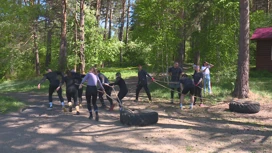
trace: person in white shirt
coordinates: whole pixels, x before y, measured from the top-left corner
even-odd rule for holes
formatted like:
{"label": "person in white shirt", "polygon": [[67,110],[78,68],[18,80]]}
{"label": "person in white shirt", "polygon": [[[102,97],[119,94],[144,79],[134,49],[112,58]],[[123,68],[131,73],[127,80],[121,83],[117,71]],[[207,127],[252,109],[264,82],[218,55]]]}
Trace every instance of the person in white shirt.
{"label": "person in white shirt", "polygon": [[201,69],[203,73],[204,79],[204,92],[205,94],[207,87],[208,89],[209,94],[212,94],[211,86],[210,75],[210,68],[214,66],[214,65],[211,64],[205,61],[203,64],[203,65]]}

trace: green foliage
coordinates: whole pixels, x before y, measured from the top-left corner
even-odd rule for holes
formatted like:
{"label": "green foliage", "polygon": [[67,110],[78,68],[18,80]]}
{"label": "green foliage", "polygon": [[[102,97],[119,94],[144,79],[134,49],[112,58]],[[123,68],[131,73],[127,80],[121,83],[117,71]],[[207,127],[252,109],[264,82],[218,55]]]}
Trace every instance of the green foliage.
{"label": "green foliage", "polygon": [[25,106],[25,104],[16,100],[16,99],[9,97],[4,96],[0,96],[0,114],[4,114],[9,112],[16,111],[21,108]]}

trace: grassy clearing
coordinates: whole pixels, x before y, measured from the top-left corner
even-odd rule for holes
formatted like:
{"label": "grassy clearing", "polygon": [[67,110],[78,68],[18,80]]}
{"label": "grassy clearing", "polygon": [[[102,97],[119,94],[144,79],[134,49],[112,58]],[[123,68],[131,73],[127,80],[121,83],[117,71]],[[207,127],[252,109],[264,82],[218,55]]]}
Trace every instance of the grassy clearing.
{"label": "grassy clearing", "polygon": [[17,101],[17,100],[10,97],[0,96],[0,114],[4,114],[9,112],[16,111],[24,106],[25,106],[25,104],[21,102]]}
{"label": "grassy clearing", "polygon": [[137,67],[132,67],[122,68],[112,67],[110,68],[104,68],[100,69],[101,73],[102,73],[110,79],[108,80],[114,80],[115,78],[116,73],[119,72],[121,73],[122,77],[122,78],[126,79],[128,78],[137,76],[138,71]]}
{"label": "grassy clearing", "polygon": [[[231,93],[234,89],[235,77],[229,78],[231,77],[221,76],[223,77],[212,76],[212,87],[213,95],[204,94],[202,95],[206,98],[205,101],[206,103],[215,104],[224,100],[231,98]],[[264,71],[257,71],[251,70],[250,73],[250,91],[262,98],[267,98],[272,99],[272,90],[271,86],[272,82],[272,73]],[[158,85],[154,83],[153,83],[149,85],[151,92],[152,96],[155,97],[169,99],[170,101],[170,90],[168,89],[163,88]],[[176,100],[178,98],[178,94],[176,93],[175,92],[175,96]],[[167,87],[169,86],[165,83],[160,83],[163,85]],[[188,99],[189,95],[188,97],[187,95],[187,101]],[[259,99],[256,100],[260,100],[260,97]]]}

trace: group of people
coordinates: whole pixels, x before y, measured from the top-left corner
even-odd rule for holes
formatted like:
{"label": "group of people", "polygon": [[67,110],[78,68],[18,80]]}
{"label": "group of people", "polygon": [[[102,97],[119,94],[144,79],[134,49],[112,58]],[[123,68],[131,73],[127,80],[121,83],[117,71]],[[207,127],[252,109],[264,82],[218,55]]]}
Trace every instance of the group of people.
{"label": "group of people", "polygon": [[174,103],[174,92],[176,88],[179,94],[180,104],[180,109],[183,109],[183,104],[185,95],[189,92],[190,92],[190,109],[193,109],[193,106],[197,104],[196,103],[197,98],[199,98],[201,102],[199,106],[203,106],[202,93],[202,89],[204,84],[204,93],[205,93],[207,88],[210,94],[212,94],[211,88],[210,75],[210,71],[209,69],[214,66],[213,65],[208,63],[209,62],[204,62],[200,70],[200,66],[195,64],[193,65],[194,71],[195,69],[193,76],[192,74],[192,79],[187,76],[179,66],[178,62],[175,62],[173,67],[169,68],[168,72],[171,77],[171,82],[169,82],[169,86],[171,89],[171,103]]}
{"label": "group of people", "polygon": [[[108,100],[110,104],[109,112],[113,110],[115,106],[112,100],[115,100],[118,102],[120,111],[122,108],[122,99],[127,95],[128,91],[127,85],[122,77],[120,72],[116,72],[116,79],[114,83],[110,83],[108,78],[98,70],[92,66],[87,74],[82,74],[78,73],[73,70],[67,70],[65,77],[62,72],[49,70],[48,68],[47,72],[39,83],[38,88],[39,90],[41,85],[46,79],[49,80],[49,103],[48,110],[52,110],[53,106],[52,99],[53,92],[56,91],[60,100],[63,111],[66,111],[64,100],[62,96],[62,85],[66,83],[66,95],[68,103],[69,112],[72,112],[73,105],[76,110],[76,115],[80,114],[79,108],[82,106],[82,101],[83,87],[86,81],[86,95],[87,106],[89,113],[89,119],[93,119],[93,109],[95,113],[95,120],[99,120],[97,101],[98,96],[103,108],[107,108],[104,101],[103,96],[105,93]],[[193,75],[193,79],[191,79],[184,73],[182,69],[176,61],[173,67],[169,68],[168,71],[169,76],[171,76],[171,81],[169,82],[169,86],[171,90],[171,103],[174,103],[174,94],[175,88],[178,92],[180,101],[180,106],[181,110],[185,95],[190,91],[191,99],[190,109],[192,109],[195,104],[198,97],[199,97],[202,105],[202,83],[204,79],[204,93],[207,87],[209,93],[211,93],[210,77],[210,73],[209,68],[214,66],[205,61],[201,69],[197,64],[193,66],[195,71]],[[157,81],[153,77],[144,70],[141,65],[138,65],[138,81],[136,91],[136,97],[135,102],[138,102],[139,93],[143,87],[151,103],[152,101],[151,95],[148,86],[148,77],[153,81]],[[115,99],[111,96],[113,89],[115,93],[114,85],[119,85],[119,91]]]}
{"label": "group of people", "polygon": [[[103,94],[106,94],[107,98],[110,103],[110,109],[108,110],[113,110],[114,106],[112,96],[111,98],[111,93],[114,85],[118,85],[120,89],[116,99],[119,104],[120,109],[122,109],[122,100],[126,95],[128,93],[128,89],[125,82],[121,77],[121,73],[119,72],[116,73],[116,79],[114,83],[110,83],[107,77],[101,73],[96,68],[92,67],[86,75],[77,73],[73,70],[66,70],[66,76],[61,72],[57,71],[53,71],[50,69],[48,69],[42,80],[38,83],[38,88],[39,90],[41,85],[46,79],[49,80],[49,103],[48,110],[52,110],[53,106],[52,100],[52,95],[55,90],[58,94],[58,96],[62,106],[63,111],[66,112],[66,108],[65,106],[64,99],[62,96],[62,88],[61,88],[64,83],[66,84],[66,95],[68,103],[69,108],[69,112],[72,112],[73,105],[76,110],[76,115],[80,115],[79,109],[82,104],[83,83],[87,82],[86,92],[85,97],[86,95],[87,106],[89,113],[89,119],[93,118],[92,109],[95,113],[95,120],[99,121],[98,109],[96,101],[98,95],[101,102],[102,107],[106,107],[105,102],[104,104]],[[71,103],[73,98],[74,104]],[[97,87],[99,84],[99,88]]]}

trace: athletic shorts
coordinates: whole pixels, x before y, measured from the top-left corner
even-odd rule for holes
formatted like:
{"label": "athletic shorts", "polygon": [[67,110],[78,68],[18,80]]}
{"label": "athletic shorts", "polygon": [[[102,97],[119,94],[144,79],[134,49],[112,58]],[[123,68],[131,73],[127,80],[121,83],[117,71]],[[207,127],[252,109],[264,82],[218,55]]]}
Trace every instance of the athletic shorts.
{"label": "athletic shorts", "polygon": [[185,86],[182,91],[182,94],[186,95],[189,91],[190,93],[190,95],[194,95],[194,86]]}

